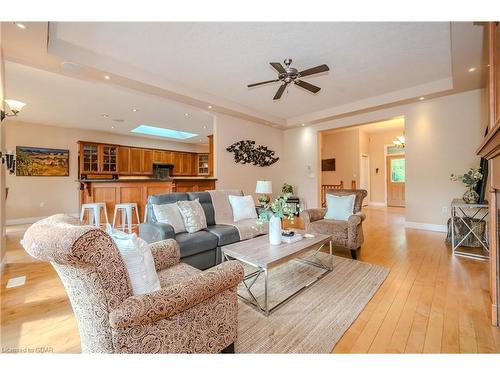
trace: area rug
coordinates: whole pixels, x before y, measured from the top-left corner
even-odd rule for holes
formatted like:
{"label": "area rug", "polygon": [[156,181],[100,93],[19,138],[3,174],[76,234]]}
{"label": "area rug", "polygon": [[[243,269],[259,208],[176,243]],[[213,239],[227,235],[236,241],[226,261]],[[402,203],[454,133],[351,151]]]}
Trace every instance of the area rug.
{"label": "area rug", "polygon": [[[237,353],[330,353],[335,345],[361,312],[381,285],[389,272],[387,268],[367,263],[334,256],[334,266],[333,271],[274,311],[270,316],[266,317],[241,300],[239,300],[239,329],[235,349]],[[272,306],[305,285],[313,281],[324,271],[316,267],[292,261],[270,271],[270,287],[269,298]],[[262,275],[252,287],[252,291],[259,301],[263,303],[264,279]],[[242,295],[247,296],[245,287],[240,286],[239,291]],[[326,262],[326,254],[320,253],[321,261]],[[249,267],[245,266],[248,273],[253,270]]]}

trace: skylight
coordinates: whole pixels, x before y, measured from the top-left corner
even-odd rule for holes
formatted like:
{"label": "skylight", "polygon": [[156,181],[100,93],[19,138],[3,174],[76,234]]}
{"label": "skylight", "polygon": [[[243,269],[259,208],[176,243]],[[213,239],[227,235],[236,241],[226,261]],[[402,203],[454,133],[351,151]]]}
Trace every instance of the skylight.
{"label": "skylight", "polygon": [[141,125],[130,131],[135,133],[156,136],[163,137],[167,138],[182,139],[182,140],[195,137],[199,134],[197,134],[170,129],[163,128],[147,125]]}

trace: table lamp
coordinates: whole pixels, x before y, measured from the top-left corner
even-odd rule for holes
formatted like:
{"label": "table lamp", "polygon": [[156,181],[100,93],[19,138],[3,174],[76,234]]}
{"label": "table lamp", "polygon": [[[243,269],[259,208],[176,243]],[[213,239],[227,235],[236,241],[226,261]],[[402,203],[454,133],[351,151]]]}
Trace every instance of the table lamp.
{"label": "table lamp", "polygon": [[256,190],[254,191],[258,194],[261,194],[258,198],[259,203],[263,205],[264,205],[270,202],[270,198],[268,194],[272,194],[272,182],[270,181],[257,181],[256,186]]}

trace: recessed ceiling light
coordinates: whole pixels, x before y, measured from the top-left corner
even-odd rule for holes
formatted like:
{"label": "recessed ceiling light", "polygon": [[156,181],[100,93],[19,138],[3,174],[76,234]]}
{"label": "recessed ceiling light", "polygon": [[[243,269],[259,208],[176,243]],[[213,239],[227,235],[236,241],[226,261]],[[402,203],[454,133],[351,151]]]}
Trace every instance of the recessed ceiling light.
{"label": "recessed ceiling light", "polygon": [[208,109],[212,109],[212,105],[208,105]]}
{"label": "recessed ceiling light", "polygon": [[189,113],[187,113],[183,114],[187,117],[189,116]]}
{"label": "recessed ceiling light", "polygon": [[108,75],[104,75],[104,79],[109,80],[112,78]]}
{"label": "recessed ceiling light", "polygon": [[425,99],[426,98],[422,96],[418,98],[420,99],[419,100],[421,101]]}
{"label": "recessed ceiling light", "polygon": [[207,129],[207,126],[205,125],[204,124],[203,129]]}
{"label": "recessed ceiling light", "polygon": [[115,125],[114,127],[112,124],[111,129],[115,129]]}
{"label": "recessed ceiling light", "polygon": [[468,69],[469,72],[473,72],[477,70],[476,69],[475,67],[472,67]]}
{"label": "recessed ceiling light", "polygon": [[101,116],[105,118],[109,118],[109,115],[107,114],[102,114]]}
{"label": "recessed ceiling light", "polygon": [[300,125],[303,127],[306,125],[303,123]]}
{"label": "recessed ceiling light", "polygon": [[202,139],[200,139],[199,142],[202,142]]}
{"label": "recessed ceiling light", "polygon": [[27,27],[25,24],[18,22],[14,22],[15,25],[19,28],[24,30],[28,28]]}
{"label": "recessed ceiling light", "polygon": [[138,112],[138,109],[136,108],[132,108],[133,113],[134,112]]}

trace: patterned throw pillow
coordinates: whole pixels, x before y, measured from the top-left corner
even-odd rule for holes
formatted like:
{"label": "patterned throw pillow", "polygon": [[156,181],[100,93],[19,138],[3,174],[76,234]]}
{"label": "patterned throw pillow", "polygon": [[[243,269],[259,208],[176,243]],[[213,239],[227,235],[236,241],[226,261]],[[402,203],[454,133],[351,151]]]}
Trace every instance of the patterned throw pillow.
{"label": "patterned throw pillow", "polygon": [[177,204],[183,218],[185,227],[188,233],[194,233],[208,227],[204,211],[198,199],[197,199],[193,201],[178,201]]}

